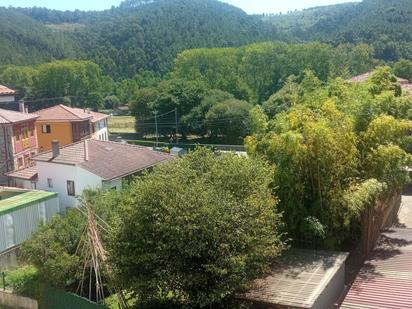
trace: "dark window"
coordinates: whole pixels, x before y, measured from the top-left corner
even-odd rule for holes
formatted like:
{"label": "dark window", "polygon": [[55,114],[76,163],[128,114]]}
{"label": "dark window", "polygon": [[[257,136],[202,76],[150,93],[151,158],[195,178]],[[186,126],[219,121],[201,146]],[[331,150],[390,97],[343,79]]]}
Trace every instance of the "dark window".
{"label": "dark window", "polygon": [[46,125],[42,125],[42,133],[51,133],[51,128],[49,124],[44,124]]}
{"label": "dark window", "polygon": [[67,191],[69,196],[75,196],[75,185],[74,181],[72,181],[68,180],[67,183]]}

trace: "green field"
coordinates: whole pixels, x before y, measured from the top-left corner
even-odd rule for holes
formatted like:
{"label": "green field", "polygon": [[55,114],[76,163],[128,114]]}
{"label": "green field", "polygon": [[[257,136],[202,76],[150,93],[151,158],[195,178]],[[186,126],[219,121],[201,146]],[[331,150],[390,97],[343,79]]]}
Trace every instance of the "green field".
{"label": "green field", "polygon": [[112,116],[109,120],[108,125],[110,133],[135,133],[135,117],[131,116]]}

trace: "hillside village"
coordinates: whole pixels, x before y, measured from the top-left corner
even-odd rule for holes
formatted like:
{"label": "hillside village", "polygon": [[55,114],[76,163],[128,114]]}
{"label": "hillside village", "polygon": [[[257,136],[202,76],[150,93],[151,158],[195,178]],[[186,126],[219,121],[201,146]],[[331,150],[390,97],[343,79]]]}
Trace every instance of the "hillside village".
{"label": "hillside village", "polygon": [[[159,149],[132,145],[122,142],[109,141],[108,115],[84,109],[71,107],[61,104],[29,113],[23,102],[16,102],[14,90],[1,86],[2,107],[0,113],[2,133],[1,146],[1,210],[4,238],[0,255],[2,267],[14,268],[19,264],[17,256],[20,247],[42,224],[51,221],[55,215],[62,215],[71,209],[87,207],[79,197],[90,190],[119,191],[135,177],[164,162],[172,162],[178,158]],[[402,280],[390,272],[386,274],[387,265],[402,263],[411,252],[408,245],[411,234],[408,229],[412,226],[394,227],[380,235],[381,230],[392,226],[396,221],[401,204],[400,183],[385,193],[380,193],[367,203],[373,202],[371,208],[360,213],[361,236],[357,247],[350,252],[320,251],[307,249],[298,243],[281,256],[274,265],[271,272],[257,281],[251,290],[238,296],[241,300],[261,306],[287,306],[297,308],[328,308],[341,302],[343,308],[357,308],[365,303],[376,304],[376,297],[373,292],[390,279],[392,286],[395,280]],[[379,304],[391,303],[400,292],[404,296],[406,309],[409,303],[409,292],[403,289],[382,289],[379,293],[385,301],[379,299]],[[378,71],[355,76],[349,80],[354,85],[363,85],[378,78]],[[407,80],[398,78],[384,81],[391,82],[408,96],[411,85]],[[371,265],[377,270],[382,269],[381,282],[367,283],[376,276],[368,270]],[[252,146],[247,143],[257,143],[263,136],[258,133],[253,140],[246,141],[246,149]],[[401,212],[412,211],[412,205],[403,205]],[[381,252],[388,252],[388,260],[380,261]],[[361,270],[362,261],[369,257]],[[253,151],[248,150],[249,156],[253,156]],[[391,91],[398,91],[396,87]]]}
{"label": "hillside village", "polygon": [[292,11],[285,14],[248,14],[234,6],[215,0],[127,0],[104,11],[63,11],[34,7],[30,8],[0,7],[0,126],[0,308],[55,309],[269,308],[324,309],[412,309],[412,74],[411,35],[412,8],[410,0],[371,0]]}

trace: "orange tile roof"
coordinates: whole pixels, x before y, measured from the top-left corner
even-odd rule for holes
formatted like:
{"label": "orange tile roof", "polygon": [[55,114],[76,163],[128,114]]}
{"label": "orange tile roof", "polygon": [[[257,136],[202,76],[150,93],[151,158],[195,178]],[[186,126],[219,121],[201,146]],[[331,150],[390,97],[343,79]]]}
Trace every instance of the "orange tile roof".
{"label": "orange tile roof", "polygon": [[105,114],[95,112],[85,109],[70,107],[66,106],[62,104],[59,104],[48,108],[37,111],[40,116],[38,120],[41,121],[82,121],[90,119],[93,123],[104,119],[110,116]]}
{"label": "orange tile roof", "polygon": [[9,95],[14,95],[16,92],[13,90],[8,88],[8,87],[1,85],[0,86],[0,96]]}
{"label": "orange tile roof", "polygon": [[39,117],[39,116],[35,114],[25,113],[2,109],[0,109],[0,124],[9,124],[21,122],[26,121],[33,120]]}
{"label": "orange tile roof", "polygon": [[75,109],[61,104],[44,109],[40,110],[36,112],[39,116],[38,120],[41,121],[82,121],[93,118],[92,116],[84,111],[80,109]]}

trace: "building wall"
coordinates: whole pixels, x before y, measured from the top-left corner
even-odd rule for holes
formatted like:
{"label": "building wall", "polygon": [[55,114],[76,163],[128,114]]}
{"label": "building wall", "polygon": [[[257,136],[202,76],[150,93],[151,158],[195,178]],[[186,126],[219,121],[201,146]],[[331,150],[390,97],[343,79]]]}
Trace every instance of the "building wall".
{"label": "building wall", "polygon": [[122,179],[116,179],[118,180],[108,181],[103,182],[103,186],[102,186],[104,190],[109,190],[114,189],[118,190],[118,191],[122,189]]}
{"label": "building wall", "polygon": [[92,138],[94,139],[103,141],[107,141],[109,140],[108,138],[109,134],[107,126],[107,119],[105,119],[98,122],[92,124],[93,128],[92,133],[93,131]]}
{"label": "building wall", "polygon": [[36,130],[35,121],[30,121],[22,123],[12,125],[13,136],[12,141],[13,155],[14,169],[19,169],[26,168],[33,165],[31,158],[38,153],[38,149],[37,134]]}
{"label": "building wall", "polygon": [[[38,178],[37,189],[58,193],[61,207],[63,211],[67,208],[78,206],[78,201],[76,197],[68,196],[67,183],[68,180],[74,181],[75,185],[75,192],[76,196],[80,196],[85,188],[94,189],[102,186],[102,179],[99,177],[79,167],[71,165],[67,165],[44,162],[37,162]],[[51,179],[53,187],[51,189],[48,185],[48,178]]]}
{"label": "building wall", "polygon": [[15,97],[13,96],[0,96],[0,103],[7,102],[13,102],[15,101]]}
{"label": "building wall", "polygon": [[12,130],[11,126],[7,125],[0,125],[0,184],[7,185],[8,177],[4,174],[10,171],[14,170],[13,150],[12,135]]}
{"label": "building wall", "polygon": [[31,237],[32,233],[37,230],[38,226],[42,223],[44,219],[47,221],[60,211],[58,198],[56,196],[45,201],[34,203],[26,207],[21,208],[9,213],[0,215],[0,253],[19,245]]}
{"label": "building wall", "polygon": [[19,188],[24,189],[37,189],[37,181],[26,180],[22,179],[13,178],[12,180],[10,177],[9,182],[9,184],[10,186]]}
{"label": "building wall", "polygon": [[[36,124],[37,135],[38,139],[39,151],[40,152],[51,150],[51,142],[54,140],[58,140],[61,146],[67,145],[73,143],[72,134],[72,127],[70,122],[48,122],[38,121]],[[45,124],[49,124],[51,127],[51,133],[42,133],[42,126]]]}

